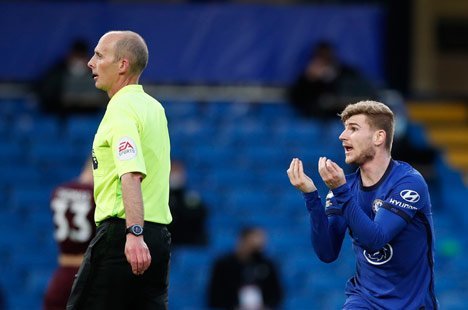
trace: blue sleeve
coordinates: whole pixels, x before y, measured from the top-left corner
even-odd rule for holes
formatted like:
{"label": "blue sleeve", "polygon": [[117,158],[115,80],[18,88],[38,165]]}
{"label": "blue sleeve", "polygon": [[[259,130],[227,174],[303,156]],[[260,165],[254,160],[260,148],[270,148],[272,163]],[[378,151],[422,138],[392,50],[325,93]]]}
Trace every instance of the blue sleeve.
{"label": "blue sleeve", "polygon": [[304,194],[305,203],[310,216],[311,234],[311,241],[314,249],[319,259],[324,262],[332,262],[336,260],[340,251],[346,230],[346,223],[343,217],[336,212],[331,211],[334,209],[329,208],[330,212],[326,212],[323,206],[317,191],[310,193]]}
{"label": "blue sleeve", "polygon": [[352,233],[354,239],[363,247],[370,251],[377,251],[394,238],[411,220],[417,210],[424,207],[424,203],[425,199],[421,199],[420,195],[424,190],[424,185],[420,182],[412,180],[405,180],[392,187],[375,216],[374,220],[370,219],[360,206],[357,203],[347,183],[332,191],[337,201],[342,207],[343,215]]}

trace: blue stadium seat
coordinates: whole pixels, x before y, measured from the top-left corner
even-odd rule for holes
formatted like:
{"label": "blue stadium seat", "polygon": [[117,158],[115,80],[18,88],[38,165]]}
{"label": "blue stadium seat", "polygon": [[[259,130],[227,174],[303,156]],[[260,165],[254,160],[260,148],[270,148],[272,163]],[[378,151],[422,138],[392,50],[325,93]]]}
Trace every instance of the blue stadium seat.
{"label": "blue stadium seat", "polygon": [[258,110],[259,117],[269,122],[271,122],[280,119],[291,119],[296,115],[296,111],[286,102],[263,102],[259,104],[255,104],[254,108]]}
{"label": "blue stadium seat", "polygon": [[64,163],[79,162],[76,158],[83,158],[82,152],[88,152],[90,151],[79,147],[75,148],[73,144],[69,143],[66,139],[62,141],[53,141],[49,142],[39,141],[35,141],[31,144],[30,148],[29,157],[32,163],[41,165],[46,164],[54,165],[57,163]]}
{"label": "blue stadium seat", "polygon": [[229,251],[233,249],[235,245],[238,231],[237,229],[230,229],[230,226],[224,229],[211,230],[210,243],[211,248],[218,251],[225,252]]}
{"label": "blue stadium seat", "polygon": [[291,297],[291,296],[285,300],[284,307],[285,310],[307,309],[314,309],[319,310],[323,309],[317,301],[309,294],[308,295],[304,294],[305,295],[295,296]]}
{"label": "blue stadium seat", "polygon": [[215,128],[208,126],[198,119],[187,119],[176,122],[169,123],[169,134],[173,140],[177,139],[177,142],[192,147],[196,147],[200,145],[208,145],[212,142],[214,142],[213,137],[215,133]]}
{"label": "blue stadium seat", "polygon": [[213,145],[200,145],[192,149],[190,166],[199,166],[204,168],[208,168],[218,166],[227,166],[233,163],[237,160],[238,156],[234,149],[226,148],[220,148]]}
{"label": "blue stadium seat", "polygon": [[249,164],[251,167],[266,168],[266,167],[279,166],[283,165],[289,161],[290,157],[286,155],[281,148],[279,148],[275,145],[270,144],[264,146],[254,144],[244,148],[239,154],[239,156],[242,156],[242,160]]}
{"label": "blue stadium seat", "polygon": [[407,135],[408,135],[412,145],[415,147],[420,148],[424,148],[430,145],[425,131],[423,126],[420,124],[412,122],[408,123],[407,131]]}
{"label": "blue stadium seat", "polygon": [[13,210],[18,210],[26,212],[27,215],[28,210],[40,209],[44,210],[48,210],[50,195],[52,190],[52,186],[44,186],[36,185],[29,187],[20,187],[12,189],[10,204]]}
{"label": "blue stadium seat", "polygon": [[0,115],[4,117],[15,117],[22,114],[33,114],[37,112],[38,108],[38,104],[36,101],[25,98],[17,97],[19,98],[14,98],[0,99]]}
{"label": "blue stadium seat", "polygon": [[65,131],[66,136],[68,140],[75,141],[84,142],[90,145],[93,139],[103,115],[101,114],[98,114],[90,116],[72,116],[68,119]]}
{"label": "blue stadium seat", "polygon": [[[341,143],[336,137],[343,131],[340,120],[332,122],[301,120],[290,107],[283,104],[251,104],[227,102],[203,102],[187,101],[163,102],[168,116],[172,143],[172,157],[186,162],[189,187],[198,191],[209,210],[207,224],[210,243],[205,247],[174,247],[171,270],[170,309],[205,309],[204,295],[210,268],[214,258],[234,248],[239,230],[246,225],[259,225],[267,231],[268,241],[267,251],[278,265],[286,291],[283,309],[340,309],[344,300],[344,284],[354,271],[354,259],[348,235],[345,240],[339,259],[331,264],[322,263],[317,258],[310,244],[309,233],[309,219],[300,193],[289,184],[286,171],[293,156],[303,159],[306,171],[316,182],[322,197],[328,192],[316,171],[318,156],[327,156],[342,164],[344,159]],[[0,210],[0,226],[8,230],[14,227],[28,227],[19,234],[0,239],[0,282],[12,284],[16,289],[6,289],[14,309],[36,309],[40,307],[40,295],[48,284],[46,280],[56,263],[57,246],[52,238],[53,226],[49,208],[49,195],[54,186],[77,175],[88,153],[100,117],[72,117],[64,130],[56,119],[23,109],[22,112],[0,126],[0,135],[5,140],[0,152],[4,163],[0,165],[0,194],[4,195],[6,203]],[[462,309],[466,300],[466,277],[464,257],[468,243],[464,228],[468,222],[468,212],[463,208],[468,194],[459,174],[441,160],[436,164],[441,180],[441,198],[443,207],[433,213],[436,230],[437,291],[443,307],[447,309]],[[459,248],[448,253],[446,247],[451,241]],[[34,251],[39,246],[45,254]],[[415,135],[422,134],[416,130]]]}
{"label": "blue stadium seat", "polygon": [[39,183],[43,178],[43,176],[39,170],[34,165],[24,164],[14,164],[14,162],[9,162],[7,165],[5,161],[4,163],[0,164],[0,168],[2,172],[0,176],[0,186],[7,186],[11,187],[22,186],[32,186]]}
{"label": "blue stadium seat", "polygon": [[466,308],[466,295],[460,292],[456,291],[445,290],[441,290],[441,292],[437,294],[440,306],[441,309],[460,310],[465,310]]}
{"label": "blue stadium seat", "polygon": [[257,145],[268,145],[272,142],[268,141],[271,137],[267,127],[260,123],[255,119],[246,119],[238,121],[230,122],[227,124],[223,125],[218,134],[222,138],[218,140],[228,141],[233,144],[238,145],[248,146]]}
{"label": "blue stadium seat", "polygon": [[230,166],[226,167],[222,167],[218,169],[211,170],[209,174],[204,177],[208,178],[213,184],[219,184],[219,186],[226,186],[230,184],[242,184],[243,186],[247,186],[254,185],[259,180],[252,174],[242,170],[234,169]]}
{"label": "blue stadium seat", "polygon": [[201,103],[202,113],[202,117],[212,122],[222,122],[240,120],[244,118],[248,115],[251,110],[251,106],[244,102],[236,102],[236,103],[225,101],[213,101],[209,102]]}
{"label": "blue stadium seat", "polygon": [[47,116],[37,117],[30,115],[23,115],[17,117],[11,129],[12,131],[12,136],[16,139],[41,140],[53,141],[57,142],[62,129],[59,121],[56,117],[52,116]]}
{"label": "blue stadium seat", "polygon": [[25,288],[27,292],[33,296],[36,296],[38,300],[42,301],[47,286],[55,268],[55,266],[52,266],[48,268],[40,268],[32,270],[29,272],[26,278]]}
{"label": "blue stadium seat", "polygon": [[169,123],[184,119],[191,118],[195,118],[198,116],[199,106],[197,102],[193,101],[171,100],[163,100],[162,104],[165,110]]}
{"label": "blue stadium seat", "polygon": [[285,122],[274,128],[274,131],[277,138],[281,139],[285,142],[291,141],[297,139],[301,141],[310,141],[312,142],[320,138],[324,131],[323,124],[322,122],[311,120],[298,120],[293,122]]}
{"label": "blue stadium seat", "polygon": [[256,212],[253,210],[264,210],[266,211],[270,209],[274,203],[269,193],[262,192],[257,190],[245,187],[242,191],[234,191],[228,192],[226,199],[226,209],[237,214],[246,214],[250,212]]}

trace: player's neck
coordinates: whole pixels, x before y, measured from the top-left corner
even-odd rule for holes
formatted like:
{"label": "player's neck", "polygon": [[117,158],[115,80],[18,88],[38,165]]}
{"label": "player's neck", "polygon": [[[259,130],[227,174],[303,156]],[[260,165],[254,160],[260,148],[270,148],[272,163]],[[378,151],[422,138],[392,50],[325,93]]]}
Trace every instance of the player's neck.
{"label": "player's neck", "polygon": [[376,155],[372,160],[367,162],[360,166],[360,173],[363,186],[369,187],[375,185],[382,178],[386,171],[391,160],[390,154],[384,154]]}

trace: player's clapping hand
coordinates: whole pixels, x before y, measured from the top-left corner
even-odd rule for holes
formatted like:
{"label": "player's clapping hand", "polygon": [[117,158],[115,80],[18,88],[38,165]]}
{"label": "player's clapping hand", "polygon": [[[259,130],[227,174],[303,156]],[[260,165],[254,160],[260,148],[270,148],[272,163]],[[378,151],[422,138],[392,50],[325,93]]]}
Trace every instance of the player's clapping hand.
{"label": "player's clapping hand", "polygon": [[322,179],[329,189],[334,189],[346,183],[345,175],[343,169],[338,165],[329,159],[325,157],[320,157],[319,161],[318,166],[319,173]]}
{"label": "player's clapping hand", "polygon": [[309,193],[317,190],[315,185],[311,178],[304,173],[302,161],[297,158],[294,158],[291,163],[289,168],[287,172],[291,184],[304,193]]}
{"label": "player's clapping hand", "polygon": [[127,260],[131,265],[132,271],[135,275],[142,275],[149,267],[151,263],[151,256],[148,248],[142,236],[137,237],[130,234],[128,234],[125,246],[125,253]]}

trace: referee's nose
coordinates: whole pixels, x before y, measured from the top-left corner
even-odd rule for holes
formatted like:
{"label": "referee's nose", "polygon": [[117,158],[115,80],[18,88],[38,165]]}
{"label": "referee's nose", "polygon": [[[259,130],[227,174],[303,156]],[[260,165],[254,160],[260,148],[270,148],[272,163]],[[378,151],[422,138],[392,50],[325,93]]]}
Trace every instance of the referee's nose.
{"label": "referee's nose", "polygon": [[87,66],[91,69],[95,68],[94,67],[94,63],[93,65],[94,61],[94,56],[88,61]]}

